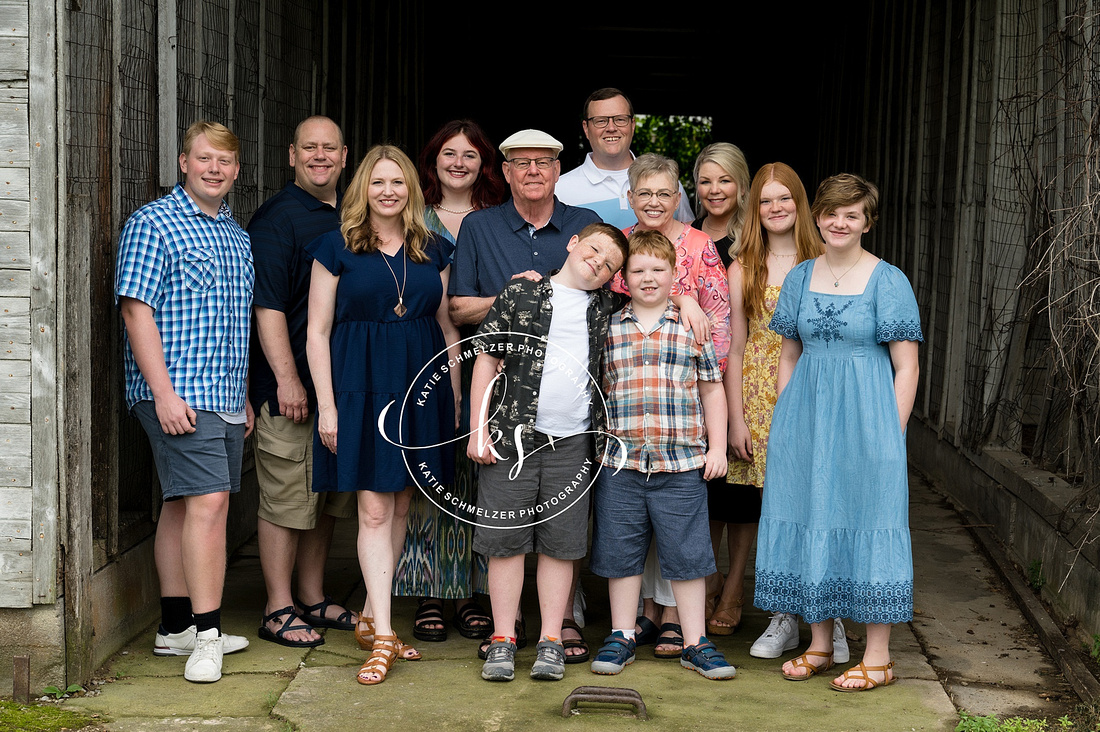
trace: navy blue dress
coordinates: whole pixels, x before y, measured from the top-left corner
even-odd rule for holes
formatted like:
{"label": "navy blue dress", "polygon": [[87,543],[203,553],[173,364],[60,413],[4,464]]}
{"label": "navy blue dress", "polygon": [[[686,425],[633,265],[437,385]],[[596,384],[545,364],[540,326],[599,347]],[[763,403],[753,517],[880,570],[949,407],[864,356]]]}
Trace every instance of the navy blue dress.
{"label": "navy blue dress", "polygon": [[[414,264],[403,249],[391,258],[380,251],[358,255],[347,249],[340,231],[333,231],[313,241],[307,249],[316,261],[339,278],[330,340],[333,388],[338,420],[337,455],[331,453],[314,434],[313,488],[315,492],[368,490],[393,493],[416,483],[409,474],[412,469],[420,486],[453,481],[453,444],[437,446],[454,438],[454,400],[449,375],[439,368],[446,359],[444,336],[435,316],[444,293],[440,273],[449,263],[454,246],[432,233],[425,246],[428,262]],[[390,268],[405,285],[403,302],[408,309],[402,318],[396,315],[397,285]],[[386,435],[409,450],[390,444],[378,428],[379,415],[392,402],[385,420]]]}

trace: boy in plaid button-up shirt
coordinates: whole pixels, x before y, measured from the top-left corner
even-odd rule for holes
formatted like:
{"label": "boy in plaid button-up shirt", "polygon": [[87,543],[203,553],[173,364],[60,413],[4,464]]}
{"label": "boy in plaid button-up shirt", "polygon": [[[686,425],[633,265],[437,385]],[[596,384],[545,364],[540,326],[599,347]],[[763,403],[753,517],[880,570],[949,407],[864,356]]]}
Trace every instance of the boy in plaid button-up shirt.
{"label": "boy in plaid button-up shirt", "polygon": [[246,638],[221,634],[220,609],[224,582],[227,514],[230,493],[239,490],[243,440],[252,427],[252,412],[245,399],[250,315],[254,274],[248,236],[238,225],[224,199],[239,174],[239,141],[231,131],[218,123],[196,122],[185,133],[179,163],[184,179],[170,194],[139,209],[130,217],[120,237],[115,292],[125,325],[126,396],[128,404],[149,436],[164,499],[156,536],[156,562],[161,593],[162,623],[153,646],[155,655],[189,655],[183,676],[191,682],[215,682],[221,677],[222,655],[248,646]]}
{"label": "boy in plaid button-up shirt", "polygon": [[676,269],[676,252],[669,240],[657,230],[632,233],[629,258],[623,270],[632,301],[612,317],[604,357],[609,432],[616,438],[607,440],[594,499],[595,527],[591,565],[593,573],[609,578],[613,630],[591,665],[595,673],[616,674],[634,660],[635,611],[651,535],[655,537],[662,575],[671,581],[683,629],[684,648],[680,664],[712,679],[730,678],[737,672],[704,636],[705,577],[716,571],[709,536],[705,481],[726,472],[726,405],[718,362],[711,341],[699,345],[682,323],[678,308],[668,299]]}

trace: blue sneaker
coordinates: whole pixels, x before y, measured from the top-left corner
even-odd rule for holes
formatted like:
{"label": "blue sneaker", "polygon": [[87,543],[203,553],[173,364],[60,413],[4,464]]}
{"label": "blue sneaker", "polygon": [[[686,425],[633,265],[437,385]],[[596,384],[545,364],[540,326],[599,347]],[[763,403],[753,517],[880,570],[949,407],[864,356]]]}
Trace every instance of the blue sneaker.
{"label": "blue sneaker", "polygon": [[591,664],[591,671],[596,674],[609,675],[619,674],[625,666],[634,662],[636,645],[634,639],[627,639],[620,630],[604,639],[604,645],[600,648]]}
{"label": "blue sneaker", "polygon": [[734,666],[728,663],[721,652],[709,641],[705,637],[701,637],[700,642],[695,645],[685,647],[682,653],[680,662],[682,667],[694,670],[706,678],[713,680],[723,680],[735,677],[737,672]]}

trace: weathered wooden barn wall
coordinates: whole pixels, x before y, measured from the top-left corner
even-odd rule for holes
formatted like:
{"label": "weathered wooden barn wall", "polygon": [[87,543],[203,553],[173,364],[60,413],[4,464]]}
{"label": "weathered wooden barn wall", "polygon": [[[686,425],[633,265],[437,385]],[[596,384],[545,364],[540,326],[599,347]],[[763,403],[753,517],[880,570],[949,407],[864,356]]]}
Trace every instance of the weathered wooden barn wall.
{"label": "weathered wooden barn wall", "polygon": [[0,3],[0,636],[16,639],[31,658],[32,671],[39,677],[63,678],[63,626],[58,605],[59,505],[58,476],[57,272],[56,33],[54,10],[48,5],[8,0]]}
{"label": "weathered wooden barn wall", "polygon": [[[312,113],[327,113],[343,125],[354,159],[376,141],[397,140],[415,149],[423,138],[420,2],[395,4],[302,0],[89,0],[47,3],[0,0],[0,329],[0,638],[0,656],[32,652],[33,686],[88,679],[95,666],[155,617],[157,592],[151,552],[159,495],[144,433],[125,410],[122,393],[120,325],[112,294],[117,236],[126,217],[139,206],[163,194],[176,181],[179,141],[186,126],[200,117],[224,122],[242,138],[242,173],[229,201],[241,223],[289,178],[287,148],[296,122]],[[255,492],[247,486],[231,507],[230,534],[238,544],[255,530]],[[0,664],[0,686],[10,681],[11,664]]]}
{"label": "weathered wooden barn wall", "polygon": [[[1095,602],[1100,554],[1095,543],[1098,470],[1097,338],[1100,243],[1097,238],[1097,108],[1100,56],[1100,9],[1095,2],[1045,2],[1038,0],[937,0],[924,2],[875,4],[866,36],[845,38],[849,51],[823,81],[825,109],[818,174],[858,171],[878,183],[882,191],[881,221],[869,238],[872,250],[908,273],[920,304],[926,341],[921,350],[922,377],[917,398],[914,460],[926,471],[944,478],[948,489],[991,524],[1022,567],[1041,567],[1049,597],[1093,632],[1100,630],[1100,607]],[[953,473],[959,463],[945,449],[977,468],[973,479]]]}

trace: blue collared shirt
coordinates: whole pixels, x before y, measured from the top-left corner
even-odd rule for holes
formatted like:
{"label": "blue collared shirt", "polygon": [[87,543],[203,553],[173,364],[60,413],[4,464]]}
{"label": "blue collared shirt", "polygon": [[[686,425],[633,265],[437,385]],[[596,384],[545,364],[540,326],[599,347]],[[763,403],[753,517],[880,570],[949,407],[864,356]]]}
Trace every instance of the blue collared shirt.
{"label": "blue collared shirt", "polygon": [[554,211],[548,223],[537,229],[524,220],[510,200],[498,206],[471,213],[463,221],[456,245],[448,293],[453,296],[496,297],[516,273],[533,270],[545,276],[552,270],[561,268],[568,254],[566,247],[571,237],[579,233],[587,225],[601,220],[595,213],[587,209],[564,205],[555,197]]}
{"label": "blue collared shirt", "polygon": [[[140,208],[129,217],[120,237],[115,284],[116,306],[120,297],[134,298],[150,306],[162,340],[165,362],[174,390],[192,409],[231,413],[244,410],[252,296],[254,273],[248,235],[240,228],[224,200],[214,219],[202,212],[179,184],[167,195]],[[136,364],[127,333],[123,340],[127,405],[132,408],[139,401],[153,399],[152,392]]]}

